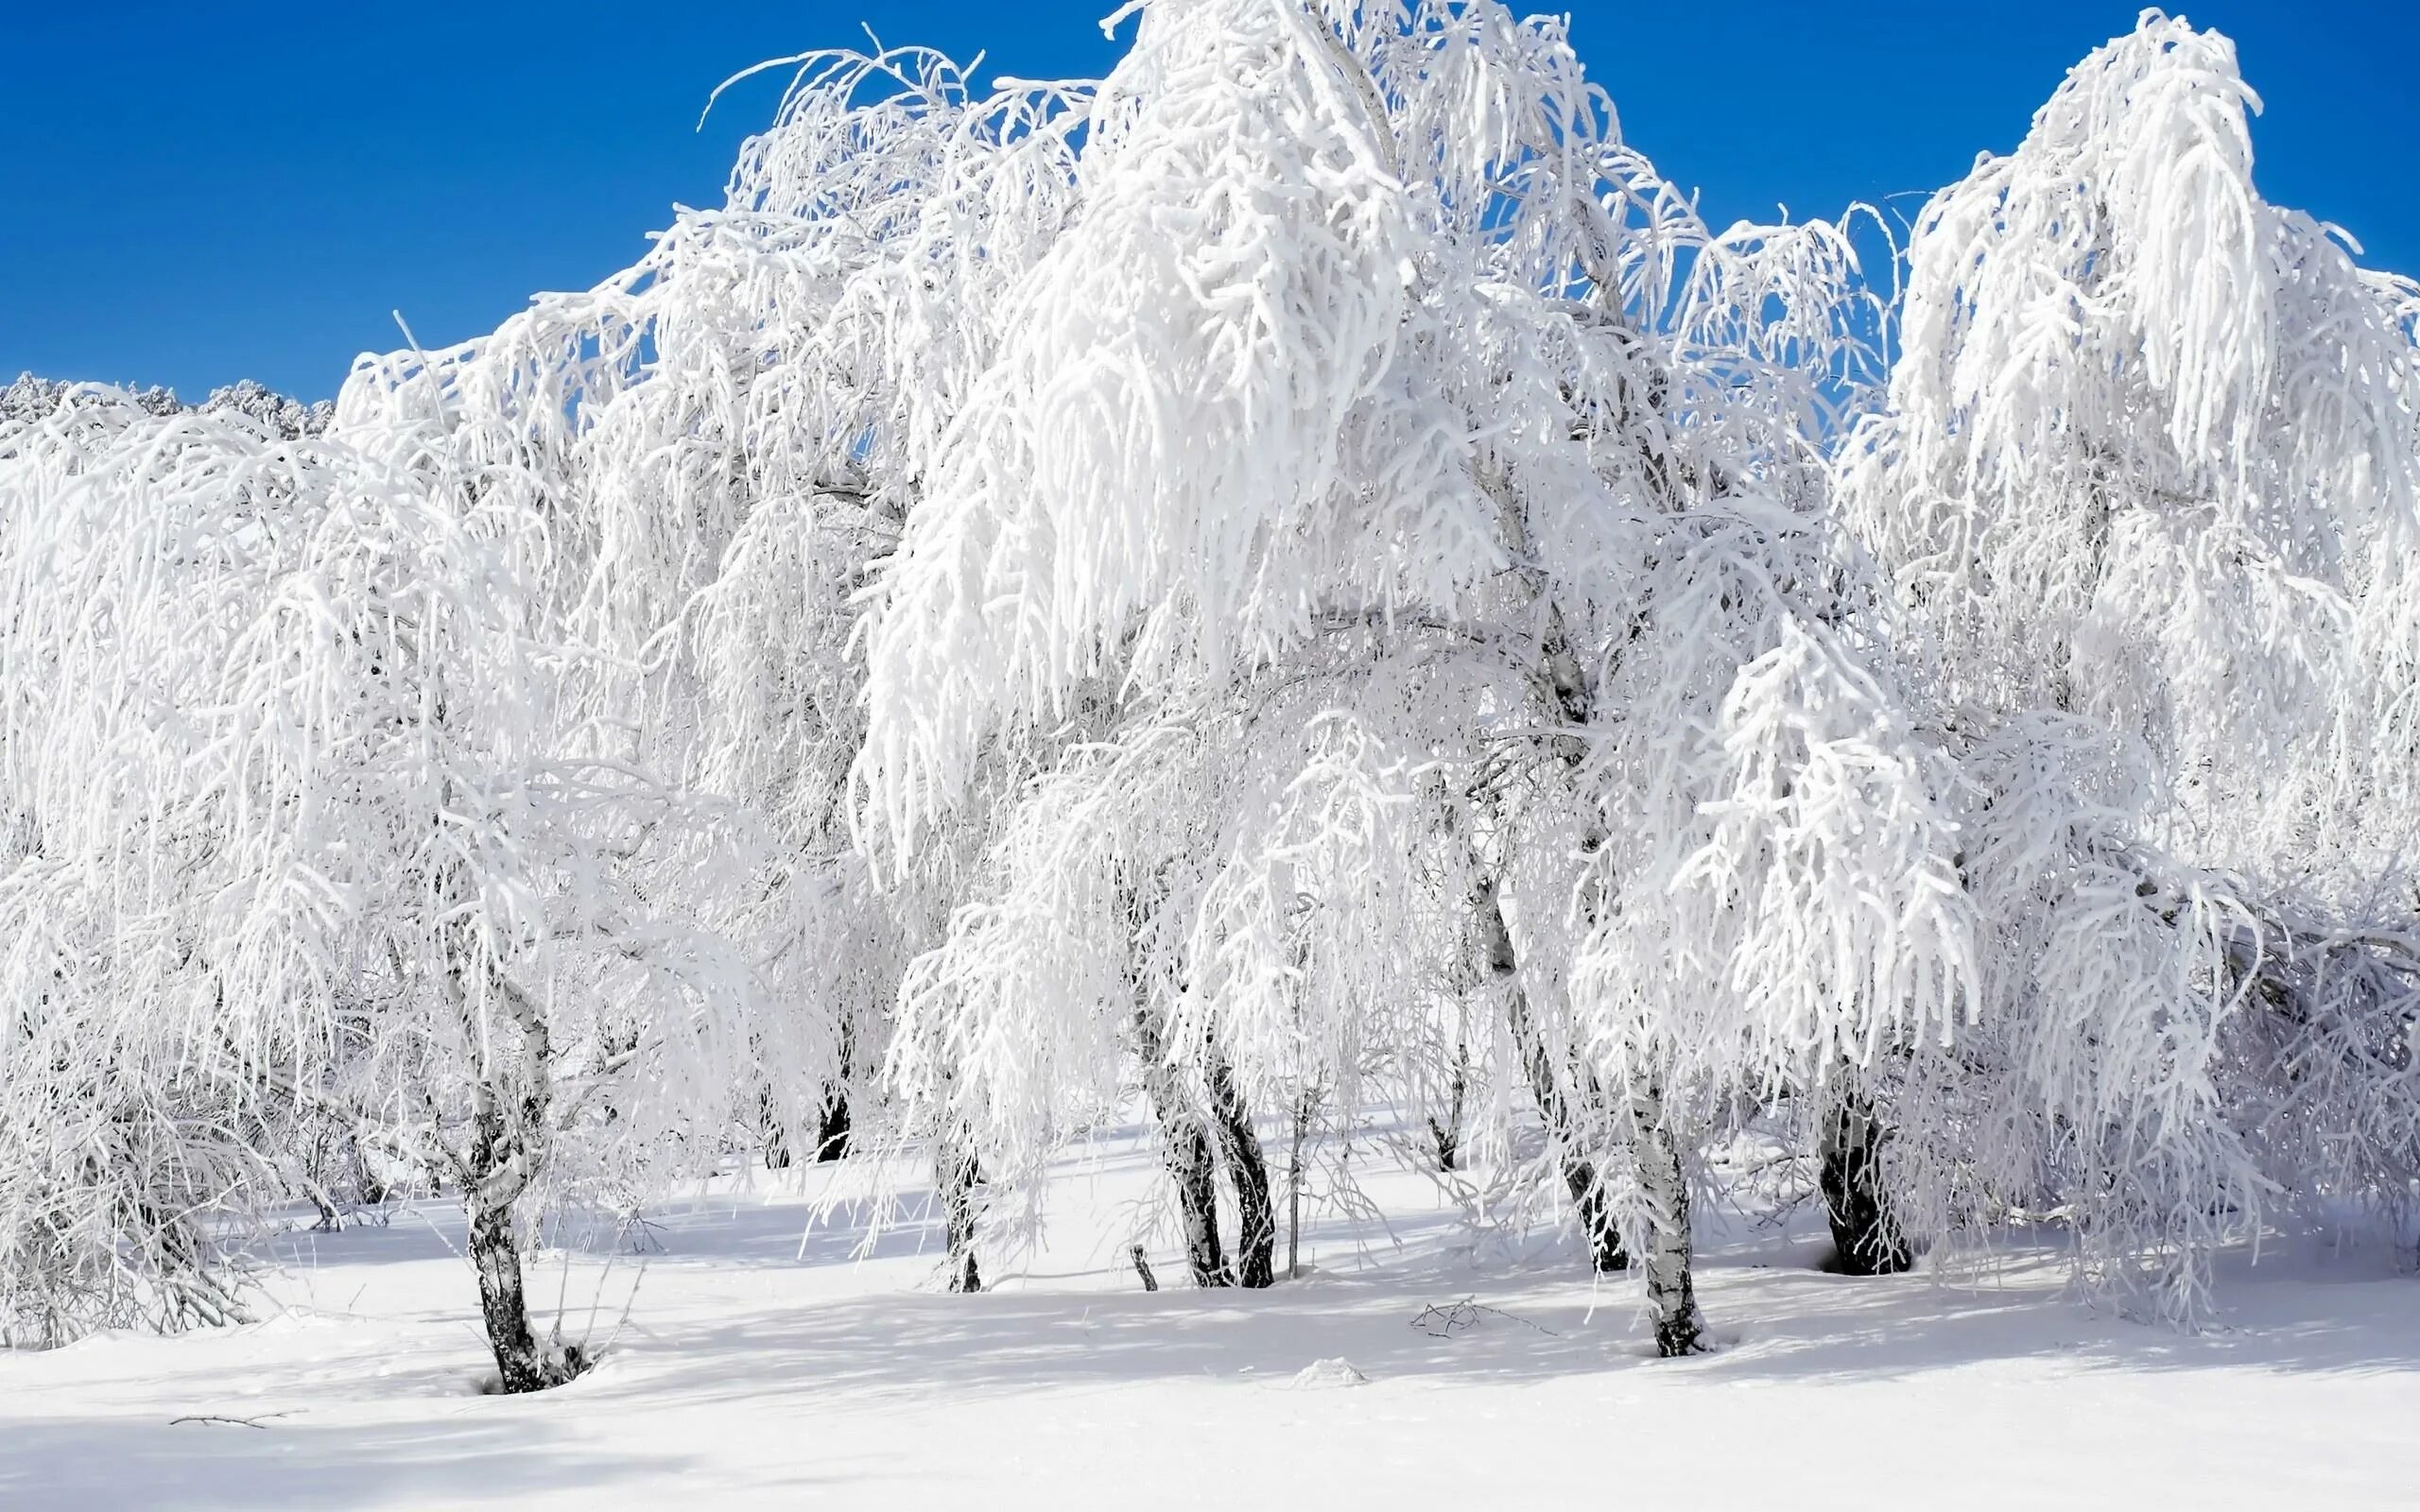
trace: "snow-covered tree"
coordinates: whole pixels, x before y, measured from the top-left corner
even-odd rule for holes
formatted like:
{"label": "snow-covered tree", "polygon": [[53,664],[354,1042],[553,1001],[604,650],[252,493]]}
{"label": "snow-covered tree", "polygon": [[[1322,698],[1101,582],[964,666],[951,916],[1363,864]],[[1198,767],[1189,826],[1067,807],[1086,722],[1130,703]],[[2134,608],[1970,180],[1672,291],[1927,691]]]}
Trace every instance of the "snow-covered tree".
{"label": "snow-covered tree", "polygon": [[[954,868],[943,850],[877,885],[846,823],[847,780],[863,733],[862,659],[850,640],[873,561],[890,551],[924,491],[924,468],[991,355],[1002,289],[1050,244],[1072,198],[1076,88],[1009,83],[986,94],[940,55],[915,49],[815,53],[771,64],[796,70],[774,124],[744,146],[719,210],[682,213],[644,259],[586,294],[544,296],[492,335],[439,357],[451,451],[474,476],[499,468],[544,490],[566,624],[635,667],[638,737],[655,766],[727,799],[756,861],[748,884],[721,899],[683,898],[747,950],[765,1010],[751,1019],[750,1067],[774,1161],[804,1142],[835,1154],[856,1094],[880,1071],[901,974],[947,913]],[[976,1165],[946,1126],[869,1130],[877,1141],[927,1138],[952,1222],[955,1283],[967,1283]],[[349,389],[342,422],[354,426],[392,403],[374,387],[362,416]]]}
{"label": "snow-covered tree", "polygon": [[42,421],[62,405],[112,405],[130,402],[147,414],[164,415],[197,408],[206,411],[233,410],[250,418],[274,435],[289,438],[323,431],[334,410],[328,401],[306,404],[248,379],[213,390],[200,406],[183,405],[172,389],[158,387],[137,390],[43,379],[27,371],[0,391],[0,423]]}
{"label": "snow-covered tree", "polygon": [[1861,427],[1842,469],[1847,518],[1891,570],[1898,602],[1936,656],[1944,736],[1972,782],[1961,863],[1964,887],[1987,921],[1977,1033],[1898,1072],[1909,1182],[1931,1189],[1933,1223],[1980,1203],[2070,1206],[2087,1262],[2115,1279],[2148,1262],[2164,1313],[2188,1318],[2203,1307],[2211,1248],[2287,1202],[2364,1193],[2400,1197],[2420,1162],[2420,1088],[2411,1044],[2420,971],[2413,932],[2414,713],[2420,634],[2411,590],[2420,500],[2420,358],[2411,342],[2420,288],[2359,267],[2342,232],[2263,201],[2254,186],[2248,115],[2258,108],[2225,38],[2148,10],[2136,29],[2085,58],[2038,113],[2021,146],[1933,198],[1913,227],[1887,409]]}
{"label": "snow-covered tree", "polygon": [[[281,438],[238,409],[144,417],[102,434],[78,431],[38,507],[12,508],[6,626],[11,665],[52,668],[51,694],[13,704],[7,754],[38,832],[34,862],[12,872],[8,902],[34,927],[9,963],[9,996],[22,1024],[61,1045],[61,1068],[173,1123],[160,1166],[228,1145],[256,1155],[281,1147],[253,1125],[302,1109],[337,1118],[461,1185],[487,1324],[506,1390],[548,1384],[579,1363],[533,1339],[523,1300],[516,1232],[534,1187],[572,1176],[561,1152],[631,1148],[706,1115],[735,1055],[718,1041],[730,1018],[699,1008],[747,997],[719,943],[654,905],[633,867],[669,849],[700,874],[716,864],[685,802],[648,779],[615,729],[579,714],[575,691],[600,672],[549,612],[548,494],[504,470],[467,471],[451,446],[441,373],[416,366],[373,398],[384,372],[356,374],[345,420],[321,438]],[[276,1194],[221,1180],[207,1195],[251,1211]],[[51,1093],[12,1077],[11,1095]]]}
{"label": "snow-covered tree", "polygon": [[[95,571],[87,550],[58,539],[98,456],[161,439],[156,417],[180,413],[171,397],[25,379],[9,388],[0,425],[0,919],[7,928],[5,1043],[0,1043],[0,1332],[9,1344],[59,1344],[91,1329],[143,1324],[165,1330],[243,1316],[238,1277],[219,1244],[279,1189],[272,1114],[222,1049],[212,986],[168,887],[144,872],[121,878],[83,865],[89,802],[99,793],[137,824],[161,823],[151,777],[179,762],[184,728],[156,717],[111,727],[83,723],[83,677],[130,633],[123,627],[153,594],[178,593],[182,563],[173,550],[152,564],[153,580],[122,595],[84,593]],[[127,1000],[145,982],[152,988],[147,1012]]]}
{"label": "snow-covered tree", "polygon": [[[1695,1140],[1734,1091],[1771,1097],[1948,1021],[1969,951],[1940,774],[1863,644],[1835,622],[1850,563],[1824,529],[1823,395],[1854,344],[1846,243],[1826,224],[1714,232],[1620,140],[1558,27],[1479,4],[1367,13],[1253,0],[1155,4],[1091,109],[1077,219],[1011,296],[1010,338],[941,455],[885,580],[872,632],[867,817],[877,843],[906,853],[948,818],[990,743],[1063,721],[1085,689],[1115,688],[1120,749],[1172,727],[1220,754],[1200,770],[1291,758],[1317,773],[1310,730],[1348,729],[1361,748],[1344,803],[1318,777],[1260,816],[1216,780],[1176,794],[1116,780],[1151,765],[1089,757],[1068,824],[1021,852],[1060,875],[1055,887],[1008,864],[1010,928],[958,951],[958,991],[906,1002],[946,1024],[928,1038],[968,1048],[951,1079],[908,1077],[910,1095],[949,1095],[987,1146],[1028,1152],[1048,1138],[1049,1090],[1123,1014],[1129,941],[1093,919],[1116,893],[1086,860],[1134,853],[1126,836],[1173,803],[1206,819],[1179,1001],[1202,1029],[1168,1039],[1206,1078],[1214,1050],[1253,1083],[1276,1076],[1298,1040],[1340,1048],[1358,1035],[1369,1002],[1419,1003],[1481,936],[1507,1014],[1602,1089],[1612,1205],[1640,1239],[1659,1344],[1677,1354],[1702,1340],[1689,1281],[1685,1166]],[[1463,887],[1415,911],[1382,878],[1450,833]],[[1338,879],[1298,927],[1298,849]],[[1305,950],[1360,990],[1299,993]],[[1076,845],[1075,825],[1126,826],[1110,846]]]}

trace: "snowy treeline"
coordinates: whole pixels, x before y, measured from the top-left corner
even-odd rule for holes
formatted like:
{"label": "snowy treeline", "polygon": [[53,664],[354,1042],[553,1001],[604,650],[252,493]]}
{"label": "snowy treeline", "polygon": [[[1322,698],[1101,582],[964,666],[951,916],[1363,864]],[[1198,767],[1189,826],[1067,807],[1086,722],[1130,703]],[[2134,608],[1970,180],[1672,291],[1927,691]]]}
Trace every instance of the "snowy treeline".
{"label": "snowy treeline", "polygon": [[130,402],[150,415],[169,415],[196,408],[208,412],[233,411],[249,417],[274,433],[289,438],[324,430],[334,411],[331,403],[306,404],[246,379],[213,390],[199,406],[183,405],[173,390],[156,387],[136,391],[106,391],[99,386],[80,386],[41,379],[27,371],[0,390],[0,421],[36,421],[63,404]]}
{"label": "snowy treeline", "polygon": [[1129,1106],[1155,1119],[1192,1280],[1270,1285],[1289,1175],[1352,1130],[1432,1171],[1478,1224],[1566,1225],[1582,1265],[1637,1272],[1663,1352],[1703,1349],[1689,1238],[1711,1152],[1750,1126],[1806,1152],[1846,1271],[1980,1253],[2009,1223],[2064,1225],[2084,1280],[2193,1323],[2220,1246],[2348,1207],[2399,1220],[2420,1161],[2420,285],[2360,267],[2342,233],[2259,199],[2232,44],[2155,13],[2077,65],[2012,155],[1982,158],[1877,256],[1871,219],[1719,228],[1629,146],[1559,24],[1482,1],[1148,0],[1122,61],[1098,83],[978,82],[929,51],[809,54],[715,211],[682,211],[635,266],[458,347],[360,358],[328,418],[251,389],[206,404],[21,380],[0,404],[0,1325],[12,1344],[240,1316],[242,1239],[301,1198],[334,1225],[390,1189],[459,1194],[503,1387],[538,1389],[585,1364],[531,1322],[519,1252],[541,1213],[569,1203],[626,1213],[735,1150],[924,1171],[947,1215],[949,1286],[979,1286],[978,1250],[1031,1232],[1052,1152]]}

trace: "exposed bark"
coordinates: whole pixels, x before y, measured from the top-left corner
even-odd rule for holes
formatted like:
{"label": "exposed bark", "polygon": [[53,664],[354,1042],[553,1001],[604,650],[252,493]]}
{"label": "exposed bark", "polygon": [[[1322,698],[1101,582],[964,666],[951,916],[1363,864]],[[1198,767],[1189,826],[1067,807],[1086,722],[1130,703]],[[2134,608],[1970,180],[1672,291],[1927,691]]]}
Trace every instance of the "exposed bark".
{"label": "exposed bark", "polygon": [[1432,1115],[1426,1120],[1439,1170],[1450,1173],[1458,1169],[1460,1134],[1464,1119],[1469,1080],[1470,1059],[1467,1042],[1457,1042],[1454,1065],[1448,1080],[1448,1102],[1443,1120]]}
{"label": "exposed bark", "polygon": [[845,1157],[850,1150],[853,1128],[852,1112],[846,1090],[855,1058],[854,1034],[844,1022],[839,1038],[838,1075],[826,1091],[826,1097],[819,1115],[815,1159],[820,1163],[838,1161]]}
{"label": "exposed bark", "polygon": [[[826,1098],[818,1110],[812,1160],[821,1164],[843,1160],[850,1148],[853,1123],[845,1091],[836,1086],[827,1091]],[[792,1165],[795,1158],[788,1126],[782,1117],[769,1088],[764,1094],[764,1162],[769,1170],[786,1170]]]}
{"label": "exposed bark", "polygon": [[1161,1135],[1162,1160],[1175,1184],[1188,1267],[1196,1287],[1219,1287],[1233,1284],[1218,1226],[1215,1156],[1205,1123],[1187,1098],[1167,1060],[1163,1022],[1154,1009],[1141,1005],[1135,1014],[1137,1052]]}
{"label": "exposed bark", "polygon": [[1870,1099],[1851,1086],[1824,1115],[1820,1141],[1820,1180],[1840,1273],[1859,1277],[1898,1274],[1912,1265],[1913,1254],[1890,1208],[1882,1177],[1879,1154],[1887,1133],[1876,1117]]}
{"label": "exposed bark", "polygon": [[764,1141],[763,1162],[769,1170],[787,1170],[794,1160],[787,1122],[772,1088],[769,1085],[759,1090],[759,1127]]}
{"label": "exposed bark", "polygon": [[1288,1274],[1290,1280],[1301,1278],[1300,1236],[1302,1190],[1305,1171],[1304,1154],[1312,1107],[1308,1096],[1297,1101],[1294,1110],[1288,1181]]}
{"label": "exposed bark", "polygon": [[1694,1297],[1689,1208],[1685,1176],[1679,1151],[1667,1123],[1661,1091],[1649,1081],[1634,1085],[1629,1099],[1639,1183],[1649,1209],[1651,1230],[1645,1263],[1648,1306],[1659,1355],[1669,1358],[1699,1352],[1704,1348],[1703,1321]]}
{"label": "exposed bark", "polygon": [[[474,1081],[471,1143],[459,1165],[470,1250],[480,1291],[483,1319],[505,1395],[533,1392],[562,1383],[585,1366],[578,1349],[543,1349],[529,1326],[522,1264],[513,1224],[514,1205],[539,1174],[551,1105],[548,1066],[552,1041],[543,1008],[508,978],[491,966],[484,971],[485,997],[498,1006],[517,1036],[486,1037],[481,1013],[459,969],[449,972],[444,985],[470,1044],[489,1038],[494,1060]],[[475,953],[463,946],[455,958],[469,959]]]}
{"label": "exposed bark", "polygon": [[523,1267],[514,1228],[513,1202],[527,1183],[520,1139],[509,1125],[504,1100],[484,1087],[477,1098],[463,1191],[468,1227],[468,1250],[476,1275],[485,1331],[498,1367],[499,1389],[506,1395],[540,1391],[572,1379],[585,1366],[576,1348],[554,1351],[540,1346],[528,1320]]}
{"label": "exposed bark", "polygon": [[1492,880],[1480,881],[1475,900],[1489,975],[1504,995],[1514,1043],[1554,1145],[1564,1183],[1573,1202],[1595,1272],[1606,1275],[1626,1270],[1630,1263],[1593,1162],[1582,1153],[1581,1129],[1563,1076],[1538,1032],[1517,975],[1517,957]]}
{"label": "exposed bark", "polygon": [[1196,1287],[1222,1287],[1233,1284],[1218,1224],[1216,1165],[1208,1132],[1199,1119],[1182,1111],[1163,1123],[1163,1159],[1175,1183],[1189,1272]]}
{"label": "exposed bark", "polygon": [[1269,1173],[1263,1151],[1231,1067],[1222,1056],[1213,1055],[1209,1075],[1210,1098],[1240,1221],[1236,1246],[1236,1280],[1245,1288],[1265,1288],[1272,1284],[1275,1228]]}
{"label": "exposed bark", "polygon": [[851,1110],[845,1091],[838,1085],[831,1089],[819,1115],[815,1159],[819,1163],[841,1160],[849,1152],[852,1135]]}
{"label": "exposed bark", "polygon": [[513,1232],[511,1208],[475,1202],[469,1206],[468,1246],[477,1278],[485,1330],[497,1367],[501,1390],[506,1394],[535,1392],[552,1383],[528,1322],[521,1260]]}
{"label": "exposed bark", "polygon": [[941,1148],[938,1175],[943,1199],[948,1274],[947,1290],[953,1293],[975,1293],[982,1290],[975,1246],[976,1235],[975,1189],[982,1181],[977,1157],[956,1142],[945,1142]]}
{"label": "exposed bark", "polygon": [[1155,1276],[1148,1261],[1144,1247],[1139,1242],[1130,1246],[1130,1254],[1132,1262],[1145,1291],[1153,1294],[1159,1289]]}

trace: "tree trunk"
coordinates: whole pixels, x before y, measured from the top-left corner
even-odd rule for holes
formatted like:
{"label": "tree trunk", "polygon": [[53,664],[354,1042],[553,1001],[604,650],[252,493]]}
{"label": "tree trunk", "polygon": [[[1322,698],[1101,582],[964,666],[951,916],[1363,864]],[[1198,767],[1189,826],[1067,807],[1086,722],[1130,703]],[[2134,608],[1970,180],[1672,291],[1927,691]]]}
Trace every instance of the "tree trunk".
{"label": "tree trunk", "polygon": [[1468,1087],[1470,1061],[1467,1041],[1457,1043],[1454,1066],[1448,1080],[1448,1104],[1443,1121],[1432,1115],[1427,1120],[1439,1170],[1450,1173],[1458,1169],[1460,1129],[1463,1122]]}
{"label": "tree trunk", "polygon": [[1890,1209],[1883,1184],[1879,1155],[1886,1135],[1867,1096],[1848,1086],[1824,1117],[1820,1141],[1820,1183],[1835,1245],[1837,1268],[1841,1274],[1862,1277],[1898,1274],[1911,1267],[1913,1255]]}
{"label": "tree trunk", "polygon": [[499,1372],[500,1388],[505,1395],[536,1392],[557,1383],[528,1323],[522,1264],[513,1229],[511,1206],[485,1204],[473,1197],[466,1205],[469,1221],[468,1248],[477,1276],[484,1326]]}
{"label": "tree trunk", "polygon": [[849,1151],[852,1133],[851,1111],[845,1090],[836,1085],[830,1091],[819,1116],[815,1160],[819,1162],[833,1162],[842,1160]]}
{"label": "tree trunk", "polygon": [[1156,1013],[1148,1005],[1137,1005],[1134,1022],[1138,1056],[1162,1138],[1162,1160],[1175,1185],[1188,1268],[1196,1287],[1220,1287],[1233,1284],[1218,1227],[1216,1166],[1213,1148],[1203,1121],[1189,1102],[1166,1058],[1163,1026]]}
{"label": "tree trunk", "polygon": [[850,1150],[853,1127],[851,1111],[846,1090],[855,1056],[854,1035],[845,1023],[839,1037],[839,1062],[837,1079],[827,1088],[826,1098],[820,1112],[814,1159],[819,1162],[832,1162],[841,1160]]}
{"label": "tree trunk", "polygon": [[1300,1224],[1305,1146],[1311,1110],[1310,1097],[1306,1094],[1297,1101],[1294,1111],[1288,1170],[1288,1273],[1290,1280],[1301,1278],[1300,1249]]}
{"label": "tree trunk", "polygon": [[981,1179],[979,1162],[972,1152],[953,1142],[941,1145],[938,1173],[944,1208],[948,1275],[947,1290],[953,1293],[977,1293],[982,1289],[975,1247],[976,1233],[975,1189]]}
{"label": "tree trunk", "polygon": [[1582,1229],[1588,1241],[1592,1271],[1600,1275],[1625,1272],[1631,1263],[1594,1164],[1584,1160],[1566,1159],[1564,1167],[1564,1181],[1572,1195]]}
{"label": "tree trunk", "polygon": [[793,1155],[786,1119],[772,1088],[769,1085],[760,1089],[759,1105],[759,1125],[764,1142],[763,1162],[769,1170],[786,1170],[793,1164]]}
{"label": "tree trunk", "polygon": [[1518,978],[1512,943],[1492,882],[1482,882],[1478,901],[1480,927],[1490,975],[1505,996],[1509,1022],[1514,1041],[1557,1154],[1561,1172],[1588,1246],[1592,1269],[1599,1275],[1625,1271],[1630,1263],[1593,1162],[1581,1152],[1579,1127],[1560,1073],[1537,1030]]}
{"label": "tree trunk", "polygon": [[1699,1352],[1703,1349],[1703,1321],[1694,1297],[1688,1193],[1679,1149],[1666,1122],[1662,1092],[1651,1083],[1639,1083],[1629,1095],[1639,1181],[1649,1208],[1651,1228],[1645,1264],[1648,1305],[1659,1355],[1669,1358]]}
{"label": "tree trunk", "polygon": [[1210,1067],[1209,1085],[1213,1111],[1219,1125],[1231,1184],[1235,1190],[1239,1219],[1236,1251],[1238,1283],[1247,1288],[1265,1288],[1272,1284],[1275,1229],[1269,1172],[1263,1150],[1230,1066],[1222,1056],[1214,1056]]}
{"label": "tree trunk", "polygon": [[1176,1185],[1188,1268],[1196,1287],[1224,1287],[1232,1283],[1218,1225],[1216,1166],[1209,1135],[1199,1120],[1180,1111],[1172,1125],[1163,1118],[1164,1160]]}
{"label": "tree trunk", "polygon": [[[513,1218],[514,1204],[538,1177],[546,1149],[531,1140],[544,1134],[550,1111],[549,1027],[541,1007],[491,964],[485,967],[488,992],[518,1031],[519,1053],[478,1070],[472,1080],[471,1143],[460,1169],[470,1254],[479,1284],[483,1318],[504,1394],[534,1392],[569,1381],[586,1366],[577,1349],[554,1350],[541,1346],[530,1328]],[[446,982],[468,1043],[480,1044],[486,1027],[458,971],[449,971]],[[467,947],[456,959],[473,958]]]}
{"label": "tree trunk", "polygon": [[472,1143],[462,1188],[468,1228],[468,1249],[477,1279],[484,1327],[498,1368],[499,1390],[508,1395],[540,1391],[571,1379],[581,1367],[576,1352],[556,1356],[541,1347],[529,1324],[522,1263],[513,1224],[513,1204],[529,1178],[518,1141],[508,1127],[503,1099],[494,1088],[482,1085],[475,1097]]}

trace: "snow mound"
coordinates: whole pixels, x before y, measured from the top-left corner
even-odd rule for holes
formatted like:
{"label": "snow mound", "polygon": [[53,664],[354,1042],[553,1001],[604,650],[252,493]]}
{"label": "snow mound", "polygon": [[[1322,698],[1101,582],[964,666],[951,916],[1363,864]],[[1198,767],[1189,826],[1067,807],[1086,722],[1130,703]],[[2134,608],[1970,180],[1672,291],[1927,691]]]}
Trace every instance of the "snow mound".
{"label": "snow mound", "polygon": [[1368,1383],[1368,1378],[1345,1359],[1337,1357],[1316,1361],[1291,1377],[1290,1386],[1295,1389],[1317,1389],[1354,1386]]}

